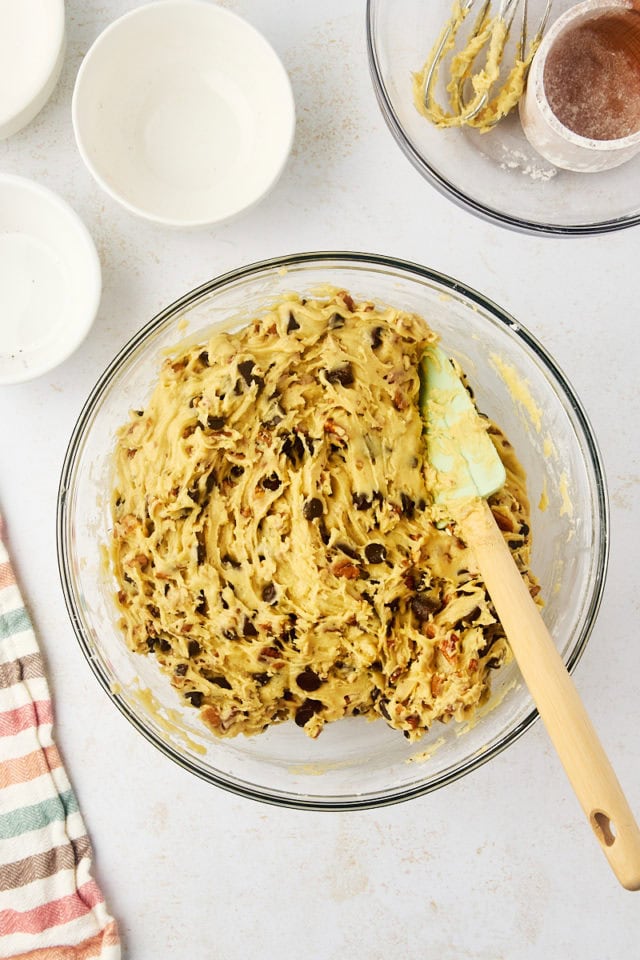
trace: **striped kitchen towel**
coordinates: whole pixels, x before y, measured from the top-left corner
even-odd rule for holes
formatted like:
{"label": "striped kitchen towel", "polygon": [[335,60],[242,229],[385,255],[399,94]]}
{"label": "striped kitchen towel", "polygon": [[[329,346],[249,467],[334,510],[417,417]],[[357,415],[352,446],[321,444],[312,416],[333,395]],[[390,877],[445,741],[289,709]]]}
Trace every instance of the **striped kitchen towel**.
{"label": "striped kitchen towel", "polygon": [[52,735],[52,705],[41,653],[17,585],[3,539],[3,524],[0,516],[0,957],[27,960],[119,960],[120,948],[116,924],[107,911],[103,896],[91,874],[92,853],[84,822]]}

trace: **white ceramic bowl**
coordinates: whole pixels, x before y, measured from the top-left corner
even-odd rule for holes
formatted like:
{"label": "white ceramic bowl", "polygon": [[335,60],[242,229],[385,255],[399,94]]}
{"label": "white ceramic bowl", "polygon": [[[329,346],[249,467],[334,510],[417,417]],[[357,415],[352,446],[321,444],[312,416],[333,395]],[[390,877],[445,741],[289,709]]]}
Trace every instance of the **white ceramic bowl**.
{"label": "white ceramic bowl", "polygon": [[111,24],[96,40],[81,65],[74,90],[72,114],[78,148],[91,173],[103,189],[132,212],[156,222],[176,226],[201,226],[226,221],[255,204],[270,190],[282,172],[292,144],[295,121],[294,101],[288,76],[273,49],[256,29],[228,10],[206,0],[161,0],[138,8]]}
{"label": "white ceramic bowl", "polygon": [[63,362],[77,347],[90,329],[98,309],[101,292],[101,273],[99,260],[90,234],[73,210],[53,192],[27,179],[15,176],[0,175],[0,384],[16,383],[37,377]]}
{"label": "white ceramic bowl", "polygon": [[586,0],[570,8],[551,26],[533,59],[529,74],[525,95],[520,102],[520,115],[523,131],[528,141],[540,155],[558,167],[575,172],[598,172],[614,168],[634,157],[640,150],[640,131],[623,138],[608,140],[596,140],[576,134],[562,123],[552,111],[546,96],[544,85],[544,73],[547,57],[559,37],[568,29],[608,12],[632,9],[631,0]]}
{"label": "white ceramic bowl", "polygon": [[64,0],[0,0],[0,140],[11,136],[31,121],[47,102],[58,80],[63,63],[65,40],[65,19]]}

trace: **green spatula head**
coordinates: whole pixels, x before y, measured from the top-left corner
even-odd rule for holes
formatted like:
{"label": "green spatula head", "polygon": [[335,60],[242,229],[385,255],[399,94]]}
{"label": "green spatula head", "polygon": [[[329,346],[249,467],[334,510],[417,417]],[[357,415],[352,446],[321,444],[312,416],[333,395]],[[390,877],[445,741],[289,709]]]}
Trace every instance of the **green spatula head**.
{"label": "green spatula head", "polygon": [[503,486],[506,479],[504,466],[487,432],[485,421],[481,418],[454,367],[444,352],[438,346],[429,346],[422,355],[420,370],[421,387],[420,394],[420,406],[424,424],[428,459],[437,472],[435,492],[435,501],[441,503],[454,499],[486,498]]}

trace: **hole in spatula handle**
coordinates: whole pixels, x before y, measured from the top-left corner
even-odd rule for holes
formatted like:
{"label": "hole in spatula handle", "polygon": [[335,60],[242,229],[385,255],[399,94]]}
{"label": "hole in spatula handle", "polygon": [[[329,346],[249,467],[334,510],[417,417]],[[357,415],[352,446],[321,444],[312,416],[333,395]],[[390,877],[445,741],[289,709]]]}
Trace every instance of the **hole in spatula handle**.
{"label": "hole in spatula handle", "polygon": [[591,815],[590,819],[593,830],[601,843],[608,847],[612,846],[616,839],[615,828],[609,817],[603,811],[594,811]]}

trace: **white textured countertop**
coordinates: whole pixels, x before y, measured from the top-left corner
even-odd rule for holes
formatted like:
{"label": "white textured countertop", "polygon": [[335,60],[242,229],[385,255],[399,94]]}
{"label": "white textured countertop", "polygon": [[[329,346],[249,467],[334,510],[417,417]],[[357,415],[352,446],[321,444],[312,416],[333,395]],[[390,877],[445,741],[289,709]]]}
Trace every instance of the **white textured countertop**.
{"label": "white textured countertop", "polygon": [[638,269],[639,227],[600,237],[560,239],[519,235],[472,217],[441,196],[417,174],[395,144],[378,110],[367,69],[363,4],[354,0],[315,2],[236,0],[226,4],[256,25],[275,46],[290,74],[299,115],[294,150],[281,181],[265,202],[232,225],[190,233],[162,229],[133,218],[100,192],[85,170],[75,148],[70,119],[71,92],[78,67],[91,42],[111,20],[138,5],[130,0],[71,0],[67,3],[68,49],[62,79],[45,110],[25,130],[0,145],[0,171],[22,174],[56,190],[76,209],[95,238],[103,268],[104,292],[98,320],[82,348],[53,374],[24,385],[0,388],[0,499],[17,573],[46,655],[56,711],[57,738],[95,846],[95,872],[122,933],[125,956],[131,960],[242,960],[246,958],[406,960],[614,960],[639,956],[640,896],[619,888],[577,804],[540,722],[494,761],[438,793],[381,811],[322,814],[272,808],[222,792],[173,765],[134,730],[103,693],[80,651],[63,604],[55,554],[55,514],[59,470],[76,417],[98,375],[133,332],[178,295],[230,268],[274,255],[316,249],[366,250],[416,261],[459,278],[501,304],[545,343],[581,396],[603,451],[611,502],[611,562],[603,607],[574,679],[635,811],[640,816],[640,645],[638,641],[640,536]]}

